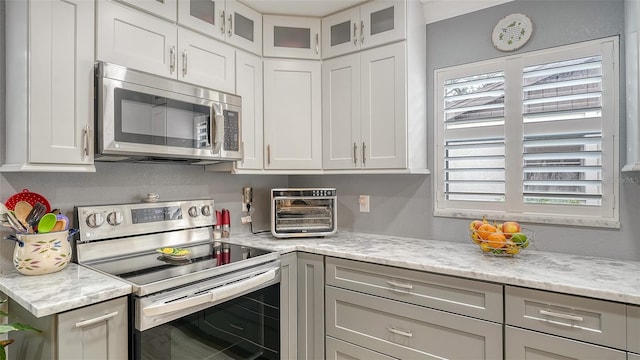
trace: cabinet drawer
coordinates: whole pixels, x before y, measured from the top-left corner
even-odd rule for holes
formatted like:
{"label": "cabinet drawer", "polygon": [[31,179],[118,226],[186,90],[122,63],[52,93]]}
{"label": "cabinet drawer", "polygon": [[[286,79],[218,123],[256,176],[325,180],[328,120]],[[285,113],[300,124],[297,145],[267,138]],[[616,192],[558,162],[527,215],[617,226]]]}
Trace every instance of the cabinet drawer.
{"label": "cabinet drawer", "polygon": [[329,360],[392,360],[396,359],[367,349],[353,344],[330,337],[326,337],[326,359]]}
{"label": "cabinet drawer", "polygon": [[505,323],[508,324],[588,342],[622,349],[626,349],[626,324],[625,314],[626,310],[624,304],[529,289],[505,286]]}
{"label": "cabinet drawer", "polygon": [[592,359],[625,360],[627,356],[625,352],[572,340],[526,330],[506,326],[505,331],[505,359],[539,359],[543,360],[547,359],[551,360],[564,359]]}
{"label": "cabinet drawer", "polygon": [[[406,359],[428,358],[473,359],[502,359],[502,324],[489,322],[360,293],[348,290],[327,286],[326,291],[326,334],[390,356]],[[458,344],[465,346],[454,346]]]}
{"label": "cabinet drawer", "polygon": [[327,284],[392,299],[496,322],[502,322],[503,297],[502,285],[458,278],[454,277],[367,263],[328,257],[326,261],[326,280]]}
{"label": "cabinet drawer", "polygon": [[627,305],[627,350],[640,354],[640,306]]}

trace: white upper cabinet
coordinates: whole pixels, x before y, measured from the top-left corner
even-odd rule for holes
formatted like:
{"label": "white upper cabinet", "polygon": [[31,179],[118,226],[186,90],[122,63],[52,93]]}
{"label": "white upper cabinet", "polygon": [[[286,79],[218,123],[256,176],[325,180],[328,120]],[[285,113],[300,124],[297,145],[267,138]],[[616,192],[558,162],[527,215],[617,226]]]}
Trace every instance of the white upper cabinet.
{"label": "white upper cabinet", "polygon": [[175,22],[177,19],[177,4],[178,0],[118,0],[145,11],[149,12],[166,19]]}
{"label": "white upper cabinet", "polygon": [[250,8],[235,0],[178,0],[178,23],[184,26],[207,35],[230,43],[244,50],[260,55],[262,50],[262,15]]}
{"label": "white upper cabinet", "polygon": [[322,19],[322,58],[329,58],[356,51],[396,41],[405,39],[407,32],[407,2],[403,0],[376,0],[329,16]]}
{"label": "white upper cabinet", "polygon": [[92,139],[93,125],[93,102],[92,93],[94,58],[94,2],[81,0],[34,0],[30,1],[7,1],[6,6],[6,27],[12,30],[6,33],[6,115],[5,120],[6,152],[1,171],[94,171]]}
{"label": "white upper cabinet", "polygon": [[640,71],[640,1],[628,0],[625,3],[625,46],[626,68],[626,108],[627,120],[626,124],[627,128],[627,151],[626,164],[622,170],[625,171],[640,171]]}
{"label": "white upper cabinet", "polygon": [[321,64],[317,61],[269,59],[264,59],[264,118],[265,170],[320,170],[322,165],[321,93],[320,79],[321,75]]}
{"label": "white upper cabinet", "polygon": [[180,27],[151,15],[143,13],[113,1],[102,0],[97,2],[97,17],[98,21],[96,55],[96,59],[147,72],[188,82],[226,92],[235,92],[235,51],[230,46],[213,39]]}
{"label": "white upper cabinet", "polygon": [[263,50],[264,57],[294,58],[301,59],[320,59],[321,55],[321,38],[320,34],[321,28],[320,18],[269,15],[264,15],[263,20],[264,33]]}
{"label": "white upper cabinet", "polygon": [[242,96],[242,128],[243,160],[236,163],[237,169],[250,169],[261,170],[263,167],[263,70],[262,59],[255,55],[243,52],[238,50],[236,53],[236,79],[237,95]]}

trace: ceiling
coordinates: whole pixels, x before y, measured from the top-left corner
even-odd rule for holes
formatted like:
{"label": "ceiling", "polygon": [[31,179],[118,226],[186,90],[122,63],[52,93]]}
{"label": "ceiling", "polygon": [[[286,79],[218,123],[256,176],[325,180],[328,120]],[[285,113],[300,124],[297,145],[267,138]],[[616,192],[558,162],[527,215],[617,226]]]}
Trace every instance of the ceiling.
{"label": "ceiling", "polygon": [[294,15],[305,16],[322,17],[353,6],[364,2],[367,0],[240,0],[245,4],[263,14],[273,14]]}

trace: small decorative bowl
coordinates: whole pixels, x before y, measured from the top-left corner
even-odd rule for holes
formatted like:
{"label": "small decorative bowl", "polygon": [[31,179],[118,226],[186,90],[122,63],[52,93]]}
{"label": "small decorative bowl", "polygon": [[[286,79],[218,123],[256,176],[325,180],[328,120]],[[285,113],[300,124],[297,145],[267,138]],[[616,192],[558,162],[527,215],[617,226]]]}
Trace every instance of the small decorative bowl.
{"label": "small decorative bowl", "polygon": [[15,269],[20,273],[24,275],[40,275],[47,274],[59,271],[65,268],[71,260],[71,248],[69,239],[76,231],[65,230],[61,231],[40,234],[15,234],[19,242],[15,244],[13,259]]}
{"label": "small decorative bowl", "polygon": [[492,232],[473,230],[469,230],[470,239],[479,246],[482,252],[487,254],[503,256],[514,256],[520,253],[525,249],[533,242],[534,232],[531,230],[523,228],[519,233],[507,234],[500,232]]}

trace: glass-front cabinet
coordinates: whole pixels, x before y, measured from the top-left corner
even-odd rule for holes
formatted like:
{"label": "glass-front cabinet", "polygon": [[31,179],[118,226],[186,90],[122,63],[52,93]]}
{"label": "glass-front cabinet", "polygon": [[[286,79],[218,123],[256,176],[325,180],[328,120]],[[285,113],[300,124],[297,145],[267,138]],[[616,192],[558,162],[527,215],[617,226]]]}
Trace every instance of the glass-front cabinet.
{"label": "glass-front cabinet", "polygon": [[264,23],[264,57],[271,57],[309,59],[320,59],[321,49],[320,50],[321,40],[320,38],[321,22],[319,18],[300,17],[288,16],[265,15],[263,19]]}
{"label": "glass-front cabinet", "polygon": [[323,18],[322,23],[322,38],[323,58],[329,58],[399,40],[406,39],[406,1],[400,0],[378,0],[369,2],[363,5]]}
{"label": "glass-front cabinet", "polygon": [[262,45],[262,15],[254,10],[235,0],[178,0],[178,23],[191,29],[227,42],[248,51],[261,55]]}

